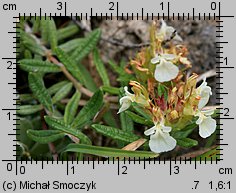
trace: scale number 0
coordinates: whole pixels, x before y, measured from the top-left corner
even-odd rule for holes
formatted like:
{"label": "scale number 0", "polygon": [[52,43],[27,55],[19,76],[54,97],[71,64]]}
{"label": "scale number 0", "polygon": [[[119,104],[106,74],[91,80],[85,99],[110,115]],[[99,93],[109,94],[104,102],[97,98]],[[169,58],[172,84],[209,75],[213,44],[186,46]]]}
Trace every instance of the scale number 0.
{"label": "scale number 0", "polygon": [[[20,174],[25,174],[26,171],[25,166],[20,166],[19,165],[18,170]],[[13,171],[13,164],[11,163],[7,163],[6,169],[8,170],[6,171],[10,171],[8,172]]]}

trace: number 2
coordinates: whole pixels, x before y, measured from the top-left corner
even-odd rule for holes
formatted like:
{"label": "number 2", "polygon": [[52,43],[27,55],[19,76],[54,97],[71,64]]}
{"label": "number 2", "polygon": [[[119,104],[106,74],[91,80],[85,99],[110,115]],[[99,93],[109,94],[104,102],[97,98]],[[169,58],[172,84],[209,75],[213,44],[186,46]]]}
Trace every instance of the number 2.
{"label": "number 2", "polygon": [[114,7],[115,3],[113,2],[109,2],[109,5],[111,5],[109,9],[109,10],[114,11]]}

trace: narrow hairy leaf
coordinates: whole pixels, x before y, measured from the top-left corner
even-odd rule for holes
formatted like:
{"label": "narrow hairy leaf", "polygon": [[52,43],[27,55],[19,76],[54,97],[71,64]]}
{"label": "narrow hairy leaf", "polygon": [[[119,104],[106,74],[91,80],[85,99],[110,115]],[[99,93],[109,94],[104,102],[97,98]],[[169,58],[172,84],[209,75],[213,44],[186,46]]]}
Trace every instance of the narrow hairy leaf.
{"label": "narrow hairy leaf", "polygon": [[68,54],[69,53],[73,51],[79,46],[81,45],[79,44],[82,44],[84,40],[83,38],[75,38],[77,39],[73,39],[66,42],[60,45],[59,44],[59,48],[63,50],[64,52]]}
{"label": "narrow hairy leaf", "polygon": [[172,136],[176,139],[182,139],[188,137],[193,131],[197,126],[197,125],[196,123],[192,123],[188,125],[183,129],[175,131],[172,132]]}
{"label": "narrow hairy leaf", "polygon": [[20,141],[22,143],[28,146],[29,147],[35,142],[31,140],[27,135],[27,130],[32,129],[33,129],[33,126],[32,121],[22,117],[17,117],[19,120],[16,121],[16,130],[17,128],[16,132],[17,136],[16,134],[16,139]]}
{"label": "narrow hairy leaf", "polygon": [[94,82],[94,81],[91,76],[87,70],[84,66],[80,64],[76,64],[76,62],[69,57],[61,48],[56,48],[55,51],[57,55],[60,60],[64,65],[69,72],[78,80],[90,90],[93,91],[97,90],[96,89],[96,85]]}
{"label": "narrow hairy leaf", "polygon": [[45,87],[43,80],[41,76],[41,75],[34,73],[29,73],[28,79],[29,83],[29,85],[35,97],[38,99],[41,104],[51,112],[53,111],[52,105],[52,101],[50,96],[46,88]]}
{"label": "narrow hairy leaf", "polygon": [[79,70],[81,73],[82,74],[83,74],[84,84],[87,88],[93,92],[95,92],[97,89],[97,87],[95,83],[93,78],[92,77],[90,73],[82,64],[78,63],[77,66]]}
{"label": "narrow hairy leaf", "polygon": [[64,117],[64,122],[67,124],[71,124],[76,114],[78,108],[81,95],[81,93],[77,91],[76,91],[72,97],[69,101],[67,105],[66,105]]}
{"label": "narrow hairy leaf", "polygon": [[29,115],[37,112],[43,109],[43,106],[41,105],[22,105],[18,108],[21,110],[17,110],[17,113],[21,115]]}
{"label": "narrow hairy leaf", "polygon": [[72,127],[75,128],[80,128],[87,124],[87,123],[91,121],[100,109],[102,107],[103,103],[103,94],[101,90],[99,90],[94,93],[94,94],[84,107],[81,110],[76,117],[72,124]]}
{"label": "narrow hairy leaf", "polygon": [[60,67],[52,63],[45,61],[38,60],[34,59],[24,59],[19,61],[20,65],[21,68],[26,71],[31,72],[40,72],[47,73],[60,72]]}
{"label": "narrow hairy leaf", "polygon": [[158,154],[152,152],[144,151],[130,151],[113,148],[104,147],[88,145],[80,144],[70,144],[65,148],[65,152],[76,152],[88,154],[105,157],[118,157],[143,158],[153,158],[158,156]]}
{"label": "narrow hairy leaf", "polygon": [[93,54],[94,63],[97,70],[103,82],[103,85],[109,86],[110,85],[110,81],[104,65],[100,57],[97,49],[94,49]]}
{"label": "narrow hairy leaf", "polygon": [[97,29],[89,33],[87,37],[85,37],[85,41],[74,51],[71,57],[77,62],[78,62],[90,53],[94,48],[99,40],[101,35],[101,30],[99,29]]}
{"label": "narrow hairy leaf", "polygon": [[77,26],[73,24],[58,30],[57,33],[57,40],[59,41],[67,38],[70,37],[79,32],[79,30],[78,26]]}
{"label": "narrow hairy leaf", "polygon": [[21,40],[20,42],[22,46],[24,46],[32,52],[36,54],[38,54],[42,56],[46,55],[45,54],[45,51],[43,47],[37,42],[36,41],[30,34],[23,32],[25,31],[20,30],[20,36]]}
{"label": "narrow hairy leaf", "polygon": [[28,129],[27,134],[29,137],[30,138],[35,141],[39,143],[43,143],[41,144],[52,142],[57,140],[65,136],[65,134],[63,132],[55,130],[29,130]]}
{"label": "narrow hairy leaf", "polygon": [[121,126],[122,130],[126,132],[132,133],[134,129],[134,124],[132,119],[124,112],[122,112],[121,114],[120,112],[120,116]]}
{"label": "narrow hairy leaf", "polygon": [[35,17],[34,20],[30,20],[33,21],[33,25],[32,30],[33,33],[37,33],[40,29],[40,18],[39,17]]}
{"label": "narrow hairy leaf", "polygon": [[110,110],[109,110],[104,114],[103,118],[107,125],[108,124],[110,126],[114,127],[118,127],[115,117],[112,111]]}
{"label": "narrow hairy leaf", "polygon": [[119,94],[120,90],[119,92],[120,89],[115,87],[109,86],[102,86],[101,89],[105,92],[109,93],[110,94],[119,95]]}
{"label": "narrow hairy leaf", "polygon": [[55,23],[52,17],[51,20],[49,17],[47,21],[48,23],[48,28],[49,32],[48,30],[49,36],[49,42],[52,50],[54,51],[57,46],[57,31]]}
{"label": "narrow hairy leaf", "polygon": [[134,122],[149,126],[152,126],[153,124],[153,122],[149,120],[134,113],[130,111],[125,111],[125,112]]}
{"label": "narrow hairy leaf", "polygon": [[91,126],[98,132],[99,133],[100,133],[105,136],[112,138],[112,139],[128,143],[130,143],[139,139],[141,137],[139,137],[134,134],[121,130],[116,128],[103,125],[95,124]]}
{"label": "narrow hairy leaf", "polygon": [[110,60],[108,63],[111,67],[113,70],[114,71],[119,74],[124,74],[124,69],[117,65],[117,64]]}
{"label": "narrow hairy leaf", "polygon": [[68,83],[62,87],[61,88],[60,90],[56,92],[57,93],[53,96],[52,100],[53,104],[59,101],[68,95],[71,90],[73,86],[74,85],[70,82]]}
{"label": "narrow hairy leaf", "polygon": [[50,44],[52,50],[54,51],[57,46],[57,31],[55,23],[53,19],[54,18],[45,17],[45,19],[42,19],[40,25],[41,23],[41,34],[42,38],[45,42]]}
{"label": "narrow hairy leaf", "polygon": [[132,103],[132,106],[137,113],[148,120],[152,122],[152,119],[149,113],[148,115],[148,112],[145,112],[142,107],[140,107],[137,103],[133,102],[135,103]]}
{"label": "narrow hairy leaf", "polygon": [[21,102],[28,102],[34,100],[34,98],[32,94],[20,94],[19,97]]}
{"label": "narrow hairy leaf", "polygon": [[43,19],[40,20],[40,25],[41,37],[43,41],[43,43],[47,44],[49,39],[48,28],[48,18],[47,20]]}
{"label": "narrow hairy leaf", "polygon": [[188,148],[193,147],[198,145],[198,141],[188,138],[183,138],[181,139],[177,139],[177,143],[179,146]]}
{"label": "narrow hairy leaf", "polygon": [[66,81],[62,81],[55,84],[48,88],[47,90],[50,95],[52,95],[56,93],[58,91],[64,86],[70,82],[68,81],[64,80]]}
{"label": "narrow hairy leaf", "polygon": [[52,117],[46,116],[44,118],[46,122],[51,128],[61,131],[65,133],[73,136],[79,139],[82,143],[91,144],[91,142],[89,138],[84,134],[80,131],[79,130],[75,130],[69,125],[65,124],[63,120],[60,120]]}

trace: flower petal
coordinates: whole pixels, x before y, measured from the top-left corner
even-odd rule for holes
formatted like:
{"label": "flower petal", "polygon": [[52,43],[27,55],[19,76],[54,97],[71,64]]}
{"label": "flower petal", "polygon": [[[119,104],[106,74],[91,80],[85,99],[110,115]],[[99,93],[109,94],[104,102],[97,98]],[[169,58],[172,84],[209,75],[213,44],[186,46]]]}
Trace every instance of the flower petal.
{"label": "flower petal", "polygon": [[155,134],[157,128],[155,127],[157,126],[153,126],[153,127],[145,131],[144,134],[147,136]]}
{"label": "flower petal", "polygon": [[213,114],[214,114],[215,108],[210,108],[212,109],[204,110],[201,111],[204,115],[209,116]]}
{"label": "flower petal", "polygon": [[199,116],[198,121],[197,119],[196,124],[198,124],[198,125],[202,123],[203,119],[203,116]]}
{"label": "flower petal", "polygon": [[174,40],[182,42],[183,41],[181,37],[176,33],[176,34],[173,39]]}
{"label": "flower petal", "polygon": [[202,138],[206,138],[210,136],[216,129],[216,121],[210,117],[207,117],[204,119],[203,120],[199,126],[199,134]]}
{"label": "flower petal", "polygon": [[131,100],[130,96],[126,96],[122,97],[119,101],[121,106],[117,114],[118,114],[126,110],[130,107],[132,101]]}
{"label": "flower petal", "polygon": [[167,126],[165,126],[163,122],[160,124],[160,125],[163,132],[165,132],[169,133],[172,129],[171,127]]}
{"label": "flower petal", "polygon": [[160,82],[164,82],[169,81],[175,78],[178,74],[179,70],[177,66],[172,63],[165,60],[161,60],[161,63],[157,65],[156,66],[155,73],[154,75],[156,80]]}
{"label": "flower petal", "polygon": [[201,109],[208,103],[210,96],[211,92],[211,88],[208,86],[207,86],[203,88],[200,94],[201,99],[200,100],[198,106],[199,109]]}
{"label": "flower petal", "polygon": [[151,59],[151,63],[154,64],[158,63],[160,61],[160,57],[158,55],[157,53],[155,57]]}
{"label": "flower petal", "polygon": [[163,54],[160,56],[167,60],[174,60],[176,57],[176,55],[172,54]]}
{"label": "flower petal", "polygon": [[175,31],[175,29],[174,28],[170,26],[166,26],[165,33],[165,40],[171,40],[169,39],[173,36],[172,35]]}
{"label": "flower petal", "polygon": [[171,150],[175,148],[176,144],[176,140],[172,137],[171,137],[169,133],[162,132],[161,130],[157,130],[155,134],[150,136],[149,146],[151,150],[152,151],[157,153],[166,152]]}
{"label": "flower petal", "polygon": [[[126,96],[128,96],[132,98],[133,96],[134,98],[134,94],[133,94],[128,91],[128,87],[126,85],[124,88]],[[132,102],[133,102],[133,101],[132,100]]]}
{"label": "flower petal", "polygon": [[212,95],[211,87],[209,86],[207,86],[206,78],[204,78],[203,82],[201,84],[196,90],[198,94],[198,96],[199,94],[201,98],[198,105],[198,108],[201,109],[208,103],[210,96],[211,95]]}

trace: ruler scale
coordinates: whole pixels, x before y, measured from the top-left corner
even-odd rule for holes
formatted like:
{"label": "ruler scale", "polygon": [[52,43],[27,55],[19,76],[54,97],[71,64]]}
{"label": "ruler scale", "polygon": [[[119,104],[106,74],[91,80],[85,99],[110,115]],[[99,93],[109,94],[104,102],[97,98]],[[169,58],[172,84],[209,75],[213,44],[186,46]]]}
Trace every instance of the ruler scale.
{"label": "ruler scale", "polygon": [[[90,0],[84,1],[63,1],[37,2],[33,3],[29,0],[22,0],[22,2],[4,1],[0,3],[1,15],[4,27],[1,31],[2,39],[1,47],[2,52],[1,57],[2,61],[1,84],[2,91],[1,106],[1,116],[2,126],[1,143],[2,149],[1,160],[1,192],[42,192],[75,192],[80,191],[103,192],[111,192],[129,191],[133,192],[156,191],[207,192],[232,192],[236,191],[233,174],[235,140],[233,139],[236,132],[234,128],[235,103],[234,99],[235,92],[234,59],[235,31],[234,27],[235,22],[233,6],[229,2],[217,1],[201,1],[190,3],[184,0],[178,1],[165,1],[127,2],[123,0],[94,2]],[[200,157],[199,160],[186,157],[169,157],[139,160],[127,158],[122,160],[118,159],[95,160],[88,157],[87,160],[69,159],[62,161],[58,158],[36,156],[36,159],[23,160],[19,154],[19,140],[15,138],[18,134],[16,126],[19,125],[16,111],[20,109],[16,106],[18,101],[16,87],[17,76],[16,65],[18,65],[17,50],[20,46],[20,39],[17,35],[16,28],[20,18],[25,18],[29,16],[33,20],[37,17],[41,19],[56,17],[68,17],[73,21],[89,20],[92,18],[110,20],[153,20],[153,18],[169,20],[216,20],[216,39],[215,43],[216,57],[216,104],[220,112],[217,125],[217,154],[216,160],[207,160],[207,157]]]}

